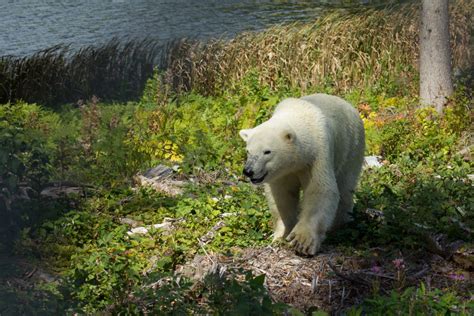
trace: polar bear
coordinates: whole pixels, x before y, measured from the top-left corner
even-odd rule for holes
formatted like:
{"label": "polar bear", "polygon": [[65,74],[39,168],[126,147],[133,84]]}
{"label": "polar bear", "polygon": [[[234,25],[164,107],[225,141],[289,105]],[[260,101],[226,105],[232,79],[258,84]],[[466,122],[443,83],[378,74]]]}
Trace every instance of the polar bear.
{"label": "polar bear", "polygon": [[288,98],[278,104],[272,117],[267,121],[251,129],[244,129],[238,132],[246,143],[247,157],[243,173],[255,184],[264,184],[265,194],[274,219],[274,240],[285,238],[299,254],[313,255],[318,251],[327,231],[338,226],[348,220],[353,207],[353,193],[358,181],[364,159],[365,137],[363,124],[358,113],[349,103],[338,97],[325,94],[315,94],[299,98]]}

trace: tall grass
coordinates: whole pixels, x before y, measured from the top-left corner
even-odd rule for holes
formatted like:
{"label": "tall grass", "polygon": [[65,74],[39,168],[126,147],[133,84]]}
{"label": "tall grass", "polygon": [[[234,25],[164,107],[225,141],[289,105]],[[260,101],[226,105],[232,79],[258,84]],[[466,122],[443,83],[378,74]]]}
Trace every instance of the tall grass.
{"label": "tall grass", "polygon": [[68,46],[60,45],[39,52],[31,56],[19,58],[8,56],[0,58],[0,103],[21,99],[28,102],[36,102],[50,106],[89,98],[95,95],[102,99],[121,101],[137,98],[141,95],[147,79],[151,77],[155,66],[159,61],[159,56],[164,50],[158,43],[148,40],[123,42],[113,39],[102,47],[85,47],[76,52],[71,52]]}
{"label": "tall grass", "polygon": [[[243,34],[230,41],[216,40],[205,44],[188,40],[178,42],[168,50],[167,71],[164,79],[177,91],[194,89],[203,94],[214,94],[240,80],[251,70],[257,71],[261,84],[276,88],[280,83],[305,91],[312,87],[328,86],[337,91],[346,91],[352,88],[365,88],[369,86],[391,86],[399,92],[416,92],[417,86],[419,5],[411,4],[382,9],[374,9],[356,12],[333,12],[309,24],[297,23],[272,27],[263,32]],[[471,66],[469,41],[473,23],[471,17],[473,6],[473,0],[456,1],[451,8],[451,35],[453,51],[453,63],[455,67],[464,68]]]}

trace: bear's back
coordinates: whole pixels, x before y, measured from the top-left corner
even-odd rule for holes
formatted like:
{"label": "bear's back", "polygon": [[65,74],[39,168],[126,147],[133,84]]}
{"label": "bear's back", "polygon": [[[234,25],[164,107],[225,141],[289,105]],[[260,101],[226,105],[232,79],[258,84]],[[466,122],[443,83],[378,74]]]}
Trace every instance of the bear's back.
{"label": "bear's back", "polygon": [[362,123],[356,110],[346,101],[338,97],[325,94],[312,94],[314,95],[305,96],[301,98],[288,98],[279,103],[273,115],[274,119],[281,119],[296,127],[302,127],[309,128],[315,124],[321,126],[324,120],[324,125],[329,124],[329,126],[348,125],[347,127],[354,128]]}
{"label": "bear's back", "polygon": [[326,139],[327,150],[334,153],[333,159],[336,166],[343,164],[354,155],[357,156],[363,155],[364,146],[364,130],[362,121],[359,116],[358,112],[346,101],[338,97],[325,94],[314,94],[297,99],[293,98],[285,99],[278,105],[272,118],[277,122],[284,122],[292,127],[298,136],[303,136],[303,142],[307,144],[314,142],[321,148],[322,139]]}
{"label": "bear's back", "polygon": [[303,97],[300,99],[310,103],[314,106],[317,107],[328,120],[334,120],[336,124],[346,123],[350,123],[354,121],[354,120],[359,121],[359,116],[356,110],[346,101],[339,97],[325,94],[314,94],[312,95]]}

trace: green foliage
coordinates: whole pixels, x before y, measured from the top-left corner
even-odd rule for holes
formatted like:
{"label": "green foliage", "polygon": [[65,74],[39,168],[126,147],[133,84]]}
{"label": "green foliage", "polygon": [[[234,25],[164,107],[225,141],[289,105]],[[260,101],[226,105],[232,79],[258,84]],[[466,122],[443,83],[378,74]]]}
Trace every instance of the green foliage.
{"label": "green foliage", "polygon": [[59,119],[58,115],[43,109],[39,106],[32,104],[18,103],[16,104],[9,104],[0,106],[0,180],[1,178],[0,188],[5,188],[11,193],[15,193],[18,188],[20,182],[24,182],[37,189],[51,177],[51,154],[57,145],[52,141],[52,136],[58,131],[59,123]]}
{"label": "green foliage", "polygon": [[[194,253],[199,247],[196,239],[205,235],[219,223],[223,222],[223,227],[216,231],[215,236],[209,244],[210,250],[221,251],[228,251],[235,247],[245,247],[261,245],[268,242],[269,236],[271,234],[270,215],[267,209],[262,194],[257,192],[247,184],[241,184],[237,186],[223,187],[214,185],[194,191],[194,199],[182,199],[174,208],[175,216],[184,219],[183,229],[177,230],[173,236],[179,252]],[[190,237],[190,232],[194,233],[195,238]]]}
{"label": "green foliage", "polygon": [[[199,253],[236,253],[239,248],[262,246],[270,242],[271,220],[261,190],[241,181],[240,175],[245,152],[237,131],[260,123],[269,117],[275,105],[285,96],[299,94],[291,89],[282,89],[277,93],[260,83],[256,74],[250,71],[246,77],[218,96],[207,97],[194,93],[178,96],[172,100],[151,80],[140,104],[100,104],[96,98],[74,109],[55,114],[36,106],[21,103],[0,108],[0,140],[12,159],[2,158],[2,187],[13,188],[18,182],[26,182],[38,189],[49,179],[72,180],[95,186],[82,200],[52,206],[40,200],[30,211],[44,214],[59,209],[56,216],[25,229],[18,244],[24,253],[29,249],[62,273],[65,289],[60,293],[77,303],[76,310],[81,313],[231,314],[279,314],[283,307],[271,301],[263,285],[263,277],[247,275],[242,279],[212,275],[198,285],[173,278],[174,269]],[[374,91],[353,91],[347,96],[359,109],[366,125],[368,153],[382,155],[385,161],[381,168],[365,170],[356,193],[357,202],[353,222],[328,238],[328,242],[363,249],[369,246],[415,248],[423,245],[423,235],[444,232],[451,240],[471,238],[464,231],[474,228],[472,181],[467,178],[473,164],[456,154],[469,126],[469,99],[461,92],[453,98],[443,117],[428,109],[414,109],[414,99],[378,94]],[[130,189],[131,179],[136,173],[159,163],[178,164],[181,177],[194,177],[181,196],[169,197],[150,189]],[[416,291],[390,298],[376,298],[354,312],[378,311],[394,302],[413,307],[413,311],[424,311],[419,302],[430,301],[436,311],[439,302],[449,300],[443,294],[432,292],[421,293]],[[146,234],[127,234],[131,227],[122,223],[124,218],[135,221],[137,225],[149,228]],[[166,222],[171,217],[171,230],[150,228],[154,224]]]}
{"label": "green foliage", "polygon": [[369,98],[359,106],[366,130],[367,144],[367,149],[370,154],[380,155],[389,160],[394,160],[401,156],[407,156],[416,161],[420,161],[436,153],[438,159],[446,161],[458,150],[457,144],[460,137],[470,124],[471,119],[469,115],[471,104],[468,96],[461,88],[455,95],[451,103],[446,108],[442,117],[432,107],[417,108],[415,101],[404,98],[387,98],[383,97]]}
{"label": "green foliage", "polygon": [[128,145],[132,126],[136,127],[141,123],[145,124],[142,129],[146,129],[146,123],[139,120],[139,116],[148,116],[150,111],[131,103],[127,104],[112,104],[104,105],[99,103],[98,99],[93,98],[88,102],[79,105],[79,109],[65,110],[61,113],[62,119],[62,132],[56,136],[57,149],[53,154],[55,155],[56,177],[65,180],[71,180],[75,182],[94,183],[111,187],[123,186],[138,170],[151,166],[150,158]]}
{"label": "green foliage", "polygon": [[[80,302],[81,309],[87,312],[95,312],[113,306],[122,306],[128,301],[127,297],[145,284],[144,277],[157,272],[171,272],[174,266],[190,258],[204,247],[209,251],[230,251],[237,247],[247,247],[267,243],[271,232],[269,213],[264,207],[262,195],[255,191],[247,184],[223,187],[217,184],[204,187],[189,187],[188,192],[194,198],[185,198],[175,201],[149,190],[141,190],[135,193],[130,191],[104,192],[83,205],[84,211],[72,211],[53,221],[46,222],[32,235],[42,246],[37,251],[48,255],[49,260],[56,260],[55,266],[61,265],[61,258],[70,257],[70,261],[63,269],[70,285],[69,290],[73,298]],[[214,288],[209,289],[210,310],[228,309],[236,304],[242,306],[253,306],[251,298],[254,284],[249,281],[242,284],[235,281],[226,285],[235,287],[227,295],[226,300],[221,302],[214,292]],[[126,216],[147,225],[161,222],[167,217],[178,219],[171,234],[159,229],[155,230],[151,229],[149,234],[128,236],[127,232],[128,228],[120,223],[118,219]],[[204,236],[210,231],[215,232],[215,236],[206,241]],[[139,300],[151,300],[146,295]],[[265,301],[263,307],[271,304]],[[200,242],[209,243],[203,246]]]}
{"label": "green foliage", "polygon": [[346,314],[350,315],[411,315],[471,315],[474,311],[474,304],[471,302],[464,301],[454,293],[450,292],[444,292],[438,289],[428,290],[423,283],[417,288],[411,287],[400,293],[393,290],[390,296],[377,296],[373,298],[365,300],[361,307],[353,308]]}
{"label": "green foliage", "polygon": [[[31,287],[25,285],[24,280],[23,283],[19,290],[7,282],[1,282],[0,287],[0,308],[2,311],[2,315],[41,315],[60,314],[62,315],[67,313],[72,304],[58,291],[58,286],[55,284],[38,283]],[[3,271],[3,273],[9,273],[7,272]]]}
{"label": "green foliage", "polygon": [[[101,235],[95,244],[85,246],[77,253],[71,257],[72,268],[68,271],[67,275],[70,279],[73,285],[72,290],[74,298],[81,302],[86,312],[93,312],[104,308],[112,304],[122,302],[129,294],[132,287],[139,282],[140,277],[143,273],[145,268],[150,265],[146,257],[147,251],[146,243],[141,243],[132,239],[126,238],[126,227],[118,227]],[[149,242],[149,247],[153,246],[153,242]]]}
{"label": "green foliage", "polygon": [[108,311],[117,312],[122,312],[126,311],[131,314],[138,314],[142,312],[163,315],[202,315],[206,314],[221,315],[274,315],[283,313],[289,308],[286,304],[272,302],[263,284],[264,276],[253,276],[250,272],[237,271],[245,277],[241,281],[216,273],[212,273],[193,285],[189,280],[175,278],[166,273],[154,273],[147,276],[142,284],[134,289],[133,294],[129,296],[127,300],[121,302],[120,306],[112,306]]}
{"label": "green foliage", "polygon": [[[243,152],[238,132],[241,128],[253,126],[268,117],[274,106],[280,99],[278,95],[269,95],[267,90],[257,86],[253,78],[250,74],[242,86],[236,87],[243,93],[233,94],[229,93],[216,97],[204,97],[198,94],[190,94],[180,97],[174,102],[160,106],[148,115],[140,113],[138,119],[139,123],[130,132],[126,141],[133,150],[146,154],[149,160],[155,163],[160,160],[167,159],[176,162],[181,162],[184,172],[190,172],[195,168],[208,170],[228,169],[230,172],[240,170],[240,162],[243,157]],[[152,94],[146,91],[146,95]],[[159,103],[159,99],[154,102]]]}
{"label": "green foliage", "polygon": [[[355,216],[361,216],[359,224],[365,226],[371,222],[375,225],[370,228],[369,240],[377,244],[396,241],[410,247],[423,245],[424,241],[421,237],[424,233],[435,231],[445,233],[454,238],[466,239],[465,229],[458,223],[462,223],[468,227],[474,227],[474,217],[471,211],[474,205],[474,197],[472,189],[472,182],[466,177],[472,168],[459,158],[451,161],[448,165],[442,161],[430,161],[423,163],[417,163],[405,157],[397,160],[395,164],[383,166],[379,169],[369,169],[363,174],[359,190],[356,194],[358,202],[356,212],[362,212],[369,208],[381,211],[384,219],[379,218],[377,222],[365,217],[361,214]],[[365,232],[368,228],[358,227],[356,231]]]}
{"label": "green foliage", "polygon": [[28,223],[32,219],[37,219],[50,213],[48,212],[38,213],[39,206],[43,204],[29,199],[38,196],[39,191],[52,177],[54,173],[54,153],[57,147],[53,137],[58,133],[60,127],[59,116],[36,105],[22,102],[15,104],[0,105],[0,215],[2,219],[0,223],[0,248],[11,246],[13,237],[17,235],[21,226]]}
{"label": "green foliage", "polygon": [[284,312],[286,306],[283,304],[274,304],[270,298],[264,286],[265,275],[254,276],[247,271],[244,282],[239,282],[234,279],[225,279],[221,277],[216,273],[208,275],[204,282],[205,287],[203,292],[207,294],[208,303],[212,312],[222,315],[273,315]]}

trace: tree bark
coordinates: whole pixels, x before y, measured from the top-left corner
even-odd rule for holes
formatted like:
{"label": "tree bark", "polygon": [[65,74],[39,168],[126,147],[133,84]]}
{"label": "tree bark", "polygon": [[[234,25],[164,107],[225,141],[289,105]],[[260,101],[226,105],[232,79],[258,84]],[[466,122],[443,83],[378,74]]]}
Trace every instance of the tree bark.
{"label": "tree bark", "polygon": [[449,35],[449,13],[448,0],[422,0],[422,5],[420,35],[420,100],[422,105],[430,105],[435,106],[436,110],[441,114],[448,97],[453,93],[453,86],[451,76],[451,51]]}

